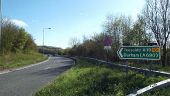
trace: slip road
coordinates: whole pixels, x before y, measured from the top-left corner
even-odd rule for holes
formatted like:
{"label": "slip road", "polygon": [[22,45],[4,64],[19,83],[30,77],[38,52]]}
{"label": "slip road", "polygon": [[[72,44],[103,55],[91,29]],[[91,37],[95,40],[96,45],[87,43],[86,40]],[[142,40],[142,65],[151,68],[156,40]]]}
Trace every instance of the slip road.
{"label": "slip road", "polygon": [[25,69],[18,70],[11,72],[3,74],[0,74],[0,96],[31,96],[40,88],[41,88],[47,84],[51,81],[55,79],[57,75],[58,76],[61,73],[72,67],[72,66],[74,63],[74,61],[70,59],[62,57],[49,57],[49,59],[48,61],[41,64],[36,65]]}

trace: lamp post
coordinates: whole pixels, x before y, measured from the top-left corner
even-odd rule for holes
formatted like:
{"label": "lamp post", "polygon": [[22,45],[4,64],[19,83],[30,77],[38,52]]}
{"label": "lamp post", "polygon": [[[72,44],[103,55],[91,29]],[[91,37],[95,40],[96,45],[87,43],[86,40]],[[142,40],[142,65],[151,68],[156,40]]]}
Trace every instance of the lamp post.
{"label": "lamp post", "polygon": [[170,18],[168,21],[168,26],[169,28],[168,27],[170,33]]}
{"label": "lamp post", "polygon": [[43,48],[42,46],[43,50],[43,55],[44,53],[44,30],[47,29],[52,29],[50,28],[43,28]]}
{"label": "lamp post", "polygon": [[0,51],[2,51],[2,35],[1,37],[2,31],[2,26],[1,28],[2,24],[2,4],[1,0],[0,1]]}

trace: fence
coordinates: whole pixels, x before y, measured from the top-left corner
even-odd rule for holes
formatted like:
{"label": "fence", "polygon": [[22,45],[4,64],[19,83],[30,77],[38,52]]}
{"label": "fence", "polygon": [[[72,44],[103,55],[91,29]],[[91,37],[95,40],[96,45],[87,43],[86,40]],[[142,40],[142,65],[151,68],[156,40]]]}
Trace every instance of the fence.
{"label": "fence", "polygon": [[100,63],[104,63],[109,65],[111,67],[115,68],[126,69],[134,71],[145,74],[151,74],[159,76],[163,76],[170,77],[170,73],[161,71],[152,70],[139,68],[126,65],[118,64],[112,62],[108,62],[106,61],[93,58],[85,57],[78,57],[81,58],[87,59],[100,64]]}

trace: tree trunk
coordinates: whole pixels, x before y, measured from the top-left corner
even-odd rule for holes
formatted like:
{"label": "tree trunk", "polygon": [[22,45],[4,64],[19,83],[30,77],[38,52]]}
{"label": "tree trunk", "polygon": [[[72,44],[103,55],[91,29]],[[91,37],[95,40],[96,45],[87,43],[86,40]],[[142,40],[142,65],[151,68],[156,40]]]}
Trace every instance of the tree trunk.
{"label": "tree trunk", "polygon": [[162,62],[162,67],[165,67],[166,63],[166,42],[163,46],[163,55],[161,60]]}

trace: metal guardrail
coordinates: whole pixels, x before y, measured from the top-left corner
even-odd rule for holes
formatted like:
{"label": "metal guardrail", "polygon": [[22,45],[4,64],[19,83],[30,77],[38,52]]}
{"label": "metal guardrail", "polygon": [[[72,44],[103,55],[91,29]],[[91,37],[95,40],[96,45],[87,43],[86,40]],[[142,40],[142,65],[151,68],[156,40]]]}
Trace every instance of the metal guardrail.
{"label": "metal guardrail", "polygon": [[147,92],[149,92],[155,89],[159,89],[170,85],[170,79],[166,79],[168,80],[159,81],[161,82],[155,83],[150,85],[135,92],[128,95],[126,96],[137,96]]}
{"label": "metal guardrail", "polygon": [[141,73],[147,74],[147,73],[155,75],[162,76],[170,77],[170,73],[162,71],[158,71],[154,70],[144,69],[136,67],[129,66],[120,64],[116,64],[112,62],[108,62],[106,61],[93,58],[85,57],[81,57],[79,58],[83,58],[96,61],[99,63],[105,63],[111,66],[120,68],[125,69],[131,70],[134,71]]}
{"label": "metal guardrail", "polygon": [[74,61],[74,67],[77,61],[77,58],[75,57],[73,57],[65,55],[61,57],[63,57],[68,58]]}

